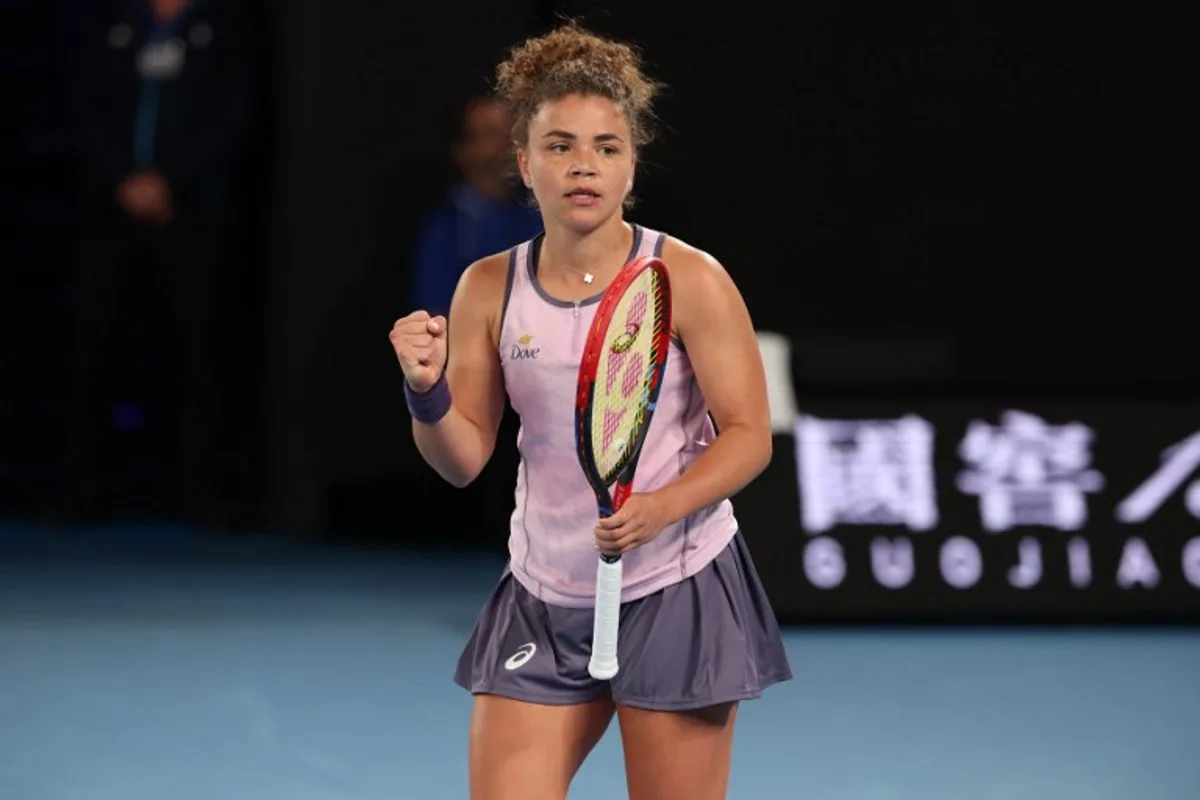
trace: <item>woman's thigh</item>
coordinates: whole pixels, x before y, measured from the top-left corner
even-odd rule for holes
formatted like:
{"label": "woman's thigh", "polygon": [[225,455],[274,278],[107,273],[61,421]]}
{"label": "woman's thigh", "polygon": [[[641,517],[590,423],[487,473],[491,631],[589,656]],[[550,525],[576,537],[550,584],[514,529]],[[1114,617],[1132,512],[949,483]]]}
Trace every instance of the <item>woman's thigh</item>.
{"label": "woman's thigh", "polygon": [[622,706],[617,709],[624,753],[629,800],[724,800],[728,788],[737,703],[723,703],[712,707],[691,711],[658,711]]}
{"label": "woman's thigh", "polygon": [[579,705],[544,705],[484,694],[475,695],[470,731],[469,762],[471,800],[564,800],[571,781],[585,759],[606,731],[614,712],[613,702],[607,696]]}

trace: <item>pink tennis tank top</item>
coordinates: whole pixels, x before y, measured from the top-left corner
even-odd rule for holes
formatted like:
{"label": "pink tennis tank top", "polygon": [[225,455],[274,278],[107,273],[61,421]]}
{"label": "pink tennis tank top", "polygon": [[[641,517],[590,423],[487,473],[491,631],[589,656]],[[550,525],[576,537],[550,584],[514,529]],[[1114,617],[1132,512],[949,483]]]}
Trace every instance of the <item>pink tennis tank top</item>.
{"label": "pink tennis tank top", "polygon": [[[577,460],[574,427],[576,385],[583,347],[601,294],[575,303],[553,299],[539,285],[535,271],[541,236],[512,249],[500,336],[500,354],[508,397],[522,420],[518,440],[520,459],[509,541],[512,574],[531,594],[550,604],[568,607],[592,607],[598,555],[592,534],[598,518],[596,499]],[[673,340],[657,405],[642,451],[632,487],[634,492],[650,492],[679,478],[715,438],[715,429],[683,348]],[[643,597],[685,579],[702,569],[724,549],[738,529],[731,502],[726,499],[665,528],[655,539],[623,557],[623,602]],[[665,235],[636,225],[630,258],[661,254]]]}

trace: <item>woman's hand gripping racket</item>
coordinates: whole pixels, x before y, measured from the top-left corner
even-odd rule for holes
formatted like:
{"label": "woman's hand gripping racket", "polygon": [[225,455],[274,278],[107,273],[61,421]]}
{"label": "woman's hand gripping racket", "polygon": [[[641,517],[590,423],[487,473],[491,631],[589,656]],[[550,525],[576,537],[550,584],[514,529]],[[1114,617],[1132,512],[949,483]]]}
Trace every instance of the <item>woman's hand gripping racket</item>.
{"label": "woman's hand gripping racket", "polygon": [[[671,329],[671,292],[665,264],[658,258],[642,257],[625,266],[606,291],[599,304],[586,341],[578,379],[576,407],[576,435],[578,456],[585,474],[596,495],[601,519],[613,515],[629,497],[639,455],[653,414],[666,365]],[[617,647],[622,579],[621,556],[602,556],[598,565],[590,675],[599,680],[611,679],[618,672]]]}

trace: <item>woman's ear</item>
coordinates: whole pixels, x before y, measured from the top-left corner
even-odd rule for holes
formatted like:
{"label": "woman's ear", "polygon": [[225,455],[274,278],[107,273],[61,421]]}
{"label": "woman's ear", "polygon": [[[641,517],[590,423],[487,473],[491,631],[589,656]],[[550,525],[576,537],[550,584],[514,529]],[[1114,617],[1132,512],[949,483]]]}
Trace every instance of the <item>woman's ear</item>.
{"label": "woman's ear", "polygon": [[531,174],[529,170],[528,158],[526,152],[522,149],[517,149],[516,154],[517,163],[522,182],[527,188],[532,189],[532,181]]}

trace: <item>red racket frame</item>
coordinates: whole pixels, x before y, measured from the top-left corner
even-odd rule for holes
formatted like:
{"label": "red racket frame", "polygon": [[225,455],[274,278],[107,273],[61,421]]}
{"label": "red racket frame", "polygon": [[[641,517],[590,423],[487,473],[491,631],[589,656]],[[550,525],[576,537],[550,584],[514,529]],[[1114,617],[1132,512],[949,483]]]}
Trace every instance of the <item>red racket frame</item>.
{"label": "red racket frame", "polygon": [[[636,259],[623,267],[601,298],[586,340],[578,377],[576,404],[576,440],[578,457],[585,474],[596,495],[601,518],[618,511],[630,494],[634,473],[651,421],[665,372],[671,335],[672,315],[672,298],[669,277],[665,263],[658,257],[646,256]],[[651,372],[647,410],[644,421],[631,444],[626,462],[619,466],[615,480],[615,490],[611,493],[596,465],[591,444],[592,415],[595,383],[608,329],[616,311],[628,288],[646,269],[657,272],[662,292],[665,312],[650,333],[654,340],[651,352],[656,354],[648,368]]]}

